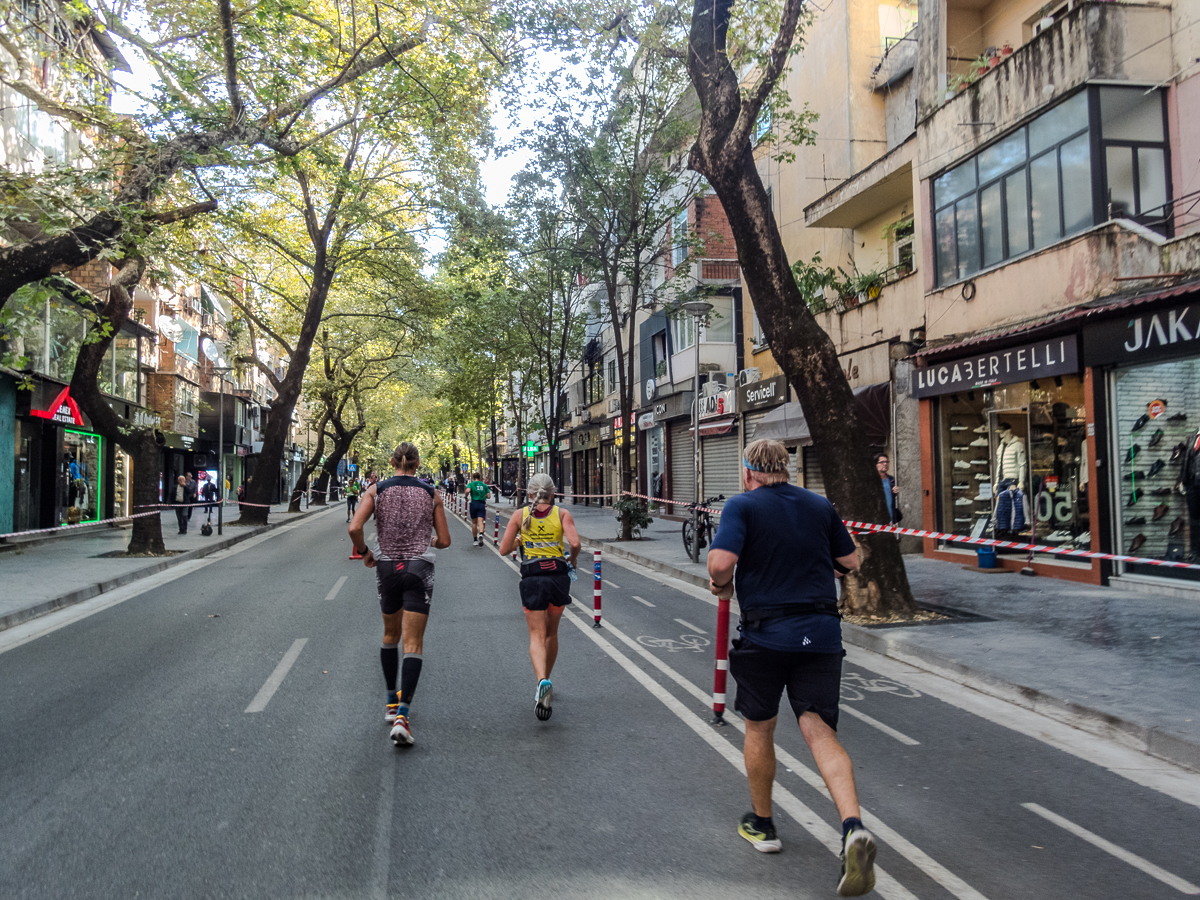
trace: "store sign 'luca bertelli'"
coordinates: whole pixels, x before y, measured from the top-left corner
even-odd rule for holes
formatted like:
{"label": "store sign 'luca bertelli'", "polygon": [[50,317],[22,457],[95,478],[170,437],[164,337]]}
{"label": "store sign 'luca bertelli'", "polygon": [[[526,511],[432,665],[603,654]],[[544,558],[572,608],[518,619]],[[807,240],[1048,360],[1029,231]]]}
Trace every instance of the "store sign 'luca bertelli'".
{"label": "store sign 'luca bertelli'", "polygon": [[1076,335],[1068,335],[993,351],[985,354],[932,364],[914,371],[912,377],[912,397],[922,397],[944,394],[959,390],[1028,381],[1041,377],[1079,372],[1077,341]]}

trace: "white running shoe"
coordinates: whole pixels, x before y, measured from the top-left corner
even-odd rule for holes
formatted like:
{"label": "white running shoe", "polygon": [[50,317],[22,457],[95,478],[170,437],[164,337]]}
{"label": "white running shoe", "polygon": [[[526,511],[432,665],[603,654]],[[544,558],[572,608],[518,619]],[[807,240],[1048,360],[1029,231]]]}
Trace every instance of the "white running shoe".
{"label": "white running shoe", "polygon": [[975,480],[983,482],[983,481],[987,481],[991,478],[989,475],[980,473],[974,476]]}
{"label": "white running shoe", "polygon": [[548,720],[551,716],[552,712],[553,690],[551,681],[548,679],[542,679],[538,685],[535,697],[535,713],[538,719],[544,721]]}
{"label": "white running shoe", "polygon": [[963,460],[955,460],[953,468],[970,468],[970,464]]}
{"label": "white running shoe", "polygon": [[955,505],[960,506],[967,506],[971,505],[973,501],[971,499],[964,497],[955,500]]}
{"label": "white running shoe", "polygon": [[985,447],[989,446],[989,441],[985,438],[981,437],[971,442],[968,446],[979,447]]}
{"label": "white running shoe", "polygon": [[396,746],[412,746],[415,742],[406,716],[398,715],[395,719],[390,734],[390,738]]}
{"label": "white running shoe", "polygon": [[874,838],[865,828],[853,828],[845,838],[841,855],[842,863],[842,873],[837,888],[838,895],[844,897],[852,897],[864,895],[874,889],[875,883],[874,862],[876,854],[876,846]]}
{"label": "white running shoe", "polygon": [[984,435],[988,434],[989,429],[986,424],[973,429],[973,433]]}

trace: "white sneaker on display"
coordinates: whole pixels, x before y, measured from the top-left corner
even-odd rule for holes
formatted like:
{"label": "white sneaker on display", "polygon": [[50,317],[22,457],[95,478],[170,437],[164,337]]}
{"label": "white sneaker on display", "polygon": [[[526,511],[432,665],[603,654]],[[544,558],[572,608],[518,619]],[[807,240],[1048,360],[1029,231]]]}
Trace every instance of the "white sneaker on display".
{"label": "white sneaker on display", "polygon": [[954,463],[954,468],[970,468],[970,464],[962,460],[956,460]]}
{"label": "white sneaker on display", "polygon": [[990,477],[989,475],[980,473],[974,476],[975,480],[980,481],[988,481]]}
{"label": "white sneaker on display", "polygon": [[961,506],[970,506],[973,501],[968,498],[964,497],[956,500],[954,505]]}
{"label": "white sneaker on display", "polygon": [[981,437],[971,442],[969,446],[978,447],[986,447],[990,444],[987,439]]}
{"label": "white sneaker on display", "polygon": [[988,434],[988,426],[985,424],[973,429],[973,433],[984,435]]}

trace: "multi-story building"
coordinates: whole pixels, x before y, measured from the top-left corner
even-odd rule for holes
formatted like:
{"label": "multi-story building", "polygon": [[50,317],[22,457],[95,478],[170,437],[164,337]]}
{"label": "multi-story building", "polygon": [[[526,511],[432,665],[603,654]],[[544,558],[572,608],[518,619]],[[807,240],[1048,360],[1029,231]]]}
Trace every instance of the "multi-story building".
{"label": "multi-story building", "polygon": [[[1013,536],[1064,549],[1092,549],[1171,559],[1198,553],[1196,521],[1178,487],[1180,455],[1195,440],[1200,404],[1193,283],[1198,269],[1196,203],[1200,133],[1191,123],[1200,104],[1193,0],[1162,4],[920,1],[919,6],[851,0],[820,13],[785,81],[789,94],[820,113],[816,143],[782,165],[761,152],[760,163],[790,260],[842,267],[834,285],[810,293],[809,304],[837,347],[852,387],[888,386],[891,435],[867,437],[896,460],[906,524],[916,521],[935,532]],[[1032,561],[1038,573],[1098,583],[1113,575],[1159,584],[1170,569],[1074,560],[1047,552]],[[765,377],[778,372],[746,304],[747,360]],[[959,561],[967,552],[929,538],[924,553]]]}

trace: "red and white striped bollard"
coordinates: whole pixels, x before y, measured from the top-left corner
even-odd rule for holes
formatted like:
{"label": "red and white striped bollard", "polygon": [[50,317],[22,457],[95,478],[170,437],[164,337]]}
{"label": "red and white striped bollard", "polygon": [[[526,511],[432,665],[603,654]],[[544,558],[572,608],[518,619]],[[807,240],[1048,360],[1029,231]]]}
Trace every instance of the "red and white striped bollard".
{"label": "red and white striped bollard", "polygon": [[601,570],[601,551],[597,548],[594,552],[594,627],[601,628],[601,585],[602,581]]}
{"label": "red and white striped bollard", "polygon": [[499,540],[499,521],[500,519],[498,511],[495,515],[494,544],[494,546],[498,548]]}
{"label": "red and white striped bollard", "polygon": [[727,724],[723,717],[725,708],[728,666],[730,599],[718,599],[718,618],[716,634],[716,654],[714,674],[713,705],[714,716],[710,724],[722,726]]}

